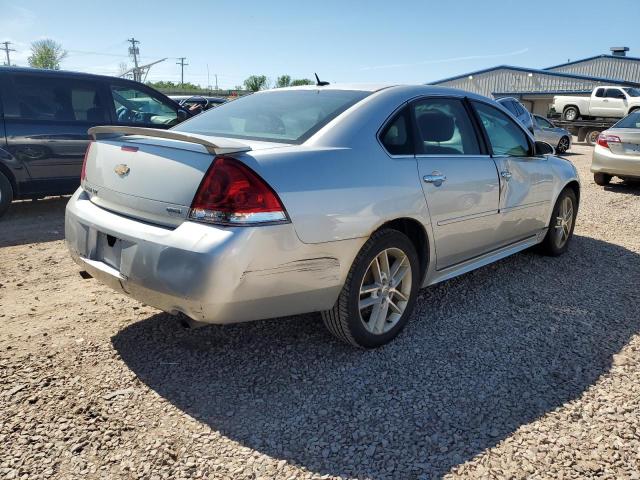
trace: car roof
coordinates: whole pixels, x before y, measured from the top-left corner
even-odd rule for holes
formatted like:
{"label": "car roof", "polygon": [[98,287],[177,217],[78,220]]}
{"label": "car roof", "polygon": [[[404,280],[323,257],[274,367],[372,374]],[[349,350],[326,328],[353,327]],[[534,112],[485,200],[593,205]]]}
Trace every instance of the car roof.
{"label": "car roof", "polygon": [[0,74],[15,73],[23,73],[64,77],[76,77],[92,78],[111,81],[115,80],[129,82],[139,83],[131,80],[118,77],[94,74],[82,72],[63,70],[56,70],[36,68],[26,67],[15,67],[13,66],[9,67],[5,66],[0,69]]}

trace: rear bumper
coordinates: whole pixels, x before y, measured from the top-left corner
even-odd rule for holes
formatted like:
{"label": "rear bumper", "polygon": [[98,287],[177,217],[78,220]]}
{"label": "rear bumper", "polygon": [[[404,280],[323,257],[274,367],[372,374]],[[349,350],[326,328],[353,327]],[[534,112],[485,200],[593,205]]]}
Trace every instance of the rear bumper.
{"label": "rear bumper", "polygon": [[[323,310],[333,307],[353,260],[364,240],[358,239],[310,245],[300,242],[291,224],[256,227],[242,227],[224,228],[186,221],[176,228],[159,227],[112,213],[93,204],[80,188],[71,198],[66,208],[65,229],[66,241],[73,259],[94,277],[114,289],[145,303],[171,313],[182,312],[196,321],[224,324]],[[118,265],[108,260],[100,245],[100,236],[110,235],[120,240],[121,251]]]}
{"label": "rear bumper", "polygon": [[604,173],[612,175],[634,177],[640,177],[640,156],[635,157],[628,155],[619,155],[612,153],[609,149],[596,145],[594,148],[592,159],[591,171],[595,173]]}

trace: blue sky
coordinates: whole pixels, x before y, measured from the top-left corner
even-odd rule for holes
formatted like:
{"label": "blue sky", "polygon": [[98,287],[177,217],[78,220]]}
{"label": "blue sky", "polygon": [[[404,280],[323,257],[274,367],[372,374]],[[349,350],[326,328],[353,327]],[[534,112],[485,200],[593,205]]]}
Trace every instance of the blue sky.
{"label": "blue sky", "polygon": [[311,77],[316,70],[323,79],[335,82],[375,82],[422,83],[500,64],[538,68],[608,52],[610,46],[629,46],[631,55],[640,57],[640,36],[638,29],[640,0],[621,0],[611,3],[600,0],[507,0],[377,1],[350,0],[278,1],[187,1],[183,12],[180,2],[138,0],[98,2],[73,0],[55,1],[22,1],[0,0],[0,41],[10,40],[17,51],[12,54],[15,64],[26,65],[31,41],[41,38],[54,38],[70,52],[62,68],[105,74],[117,74],[120,62],[129,62],[126,39],[133,36],[141,41],[139,48],[144,62],[170,57],[150,71],[149,80],[180,80],[180,70],[175,58],[185,56],[189,65],[185,69],[185,80],[207,85],[207,66],[211,85],[217,72],[220,88],[231,88],[251,74],[263,74],[273,80],[285,72],[294,77]]}

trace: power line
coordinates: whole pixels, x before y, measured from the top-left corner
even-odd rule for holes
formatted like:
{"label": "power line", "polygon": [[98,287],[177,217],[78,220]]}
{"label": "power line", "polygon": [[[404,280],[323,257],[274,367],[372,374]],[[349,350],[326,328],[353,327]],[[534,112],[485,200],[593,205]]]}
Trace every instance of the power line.
{"label": "power line", "polygon": [[8,45],[12,45],[12,42],[6,41],[1,43],[4,45],[4,48],[6,56],[6,64],[7,66],[11,66],[10,56],[9,52],[13,52],[17,51],[14,49],[10,49]]}
{"label": "power line", "polygon": [[186,57],[178,57],[179,62],[176,62],[176,64],[181,66],[181,87],[184,83],[184,67],[188,65],[189,64],[185,63]]}

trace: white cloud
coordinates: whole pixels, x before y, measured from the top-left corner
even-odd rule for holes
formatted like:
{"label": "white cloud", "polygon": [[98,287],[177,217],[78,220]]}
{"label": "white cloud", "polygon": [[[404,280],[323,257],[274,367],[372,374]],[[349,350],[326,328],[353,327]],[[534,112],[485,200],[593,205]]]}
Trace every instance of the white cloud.
{"label": "white cloud", "polygon": [[416,66],[446,63],[482,59],[488,59],[508,57],[520,55],[529,51],[528,47],[513,52],[493,54],[464,56],[430,60],[426,60],[417,62],[380,65],[374,66],[367,66],[360,68],[361,71],[398,68],[403,68]]}

